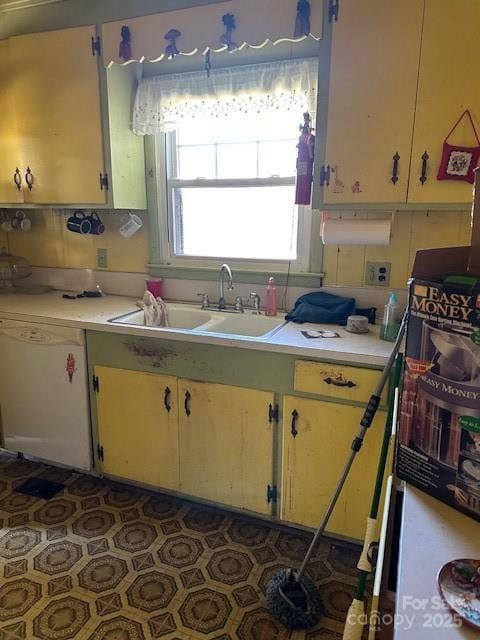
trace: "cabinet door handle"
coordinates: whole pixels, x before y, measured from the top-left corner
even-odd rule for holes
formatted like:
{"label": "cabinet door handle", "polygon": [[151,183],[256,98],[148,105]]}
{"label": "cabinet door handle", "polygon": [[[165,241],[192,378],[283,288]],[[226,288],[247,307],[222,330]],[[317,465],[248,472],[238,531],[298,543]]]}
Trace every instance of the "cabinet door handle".
{"label": "cabinet door handle", "polygon": [[32,173],[30,168],[28,166],[27,169],[25,176],[25,180],[30,191],[32,190],[34,182],[34,178],[33,173]]}
{"label": "cabinet door handle", "polygon": [[14,182],[18,190],[22,189],[21,188],[21,185],[22,179],[20,171],[18,167],[17,167],[14,174],[13,179]]}
{"label": "cabinet door handle", "polygon": [[164,391],[164,405],[167,412],[170,412],[171,408],[170,400],[171,392],[170,388],[167,386]]}
{"label": "cabinet door handle", "polygon": [[392,173],[391,182],[395,185],[398,181],[398,162],[399,164],[400,155],[396,152],[393,157],[393,162]]}
{"label": "cabinet door handle", "polygon": [[357,385],[357,384],[350,380],[346,380],[342,378],[334,378],[328,377],[323,380],[326,384],[327,384],[339,387],[346,387],[350,388],[358,386]]}
{"label": "cabinet door handle", "polygon": [[188,390],[185,392],[184,405],[185,413],[188,417],[191,413],[190,404],[191,396],[190,392]]}
{"label": "cabinet door handle", "polygon": [[421,157],[422,161],[421,170],[421,175],[419,179],[422,185],[426,182],[427,178],[427,165],[429,158],[427,151],[425,151],[423,155]]}
{"label": "cabinet door handle", "polygon": [[296,409],[292,412],[291,429],[291,433],[294,438],[297,436],[298,432],[297,428],[296,428],[298,416],[299,415]]}

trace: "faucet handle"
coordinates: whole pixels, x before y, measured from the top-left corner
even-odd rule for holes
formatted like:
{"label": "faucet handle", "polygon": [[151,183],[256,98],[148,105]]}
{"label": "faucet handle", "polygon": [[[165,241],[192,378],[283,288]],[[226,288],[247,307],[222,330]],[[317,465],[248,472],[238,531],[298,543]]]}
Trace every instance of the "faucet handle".
{"label": "faucet handle", "polygon": [[235,303],[234,307],[235,311],[237,311],[241,313],[244,313],[244,306],[243,301],[241,296],[237,296],[235,299]]}
{"label": "faucet handle", "polygon": [[253,302],[254,313],[259,315],[260,311],[260,305],[261,299],[259,295],[255,292],[250,292],[249,299],[250,301],[250,298]]}
{"label": "faucet handle", "polygon": [[207,309],[210,307],[210,303],[208,294],[204,293],[197,293],[197,296],[202,297],[201,308],[203,309]]}

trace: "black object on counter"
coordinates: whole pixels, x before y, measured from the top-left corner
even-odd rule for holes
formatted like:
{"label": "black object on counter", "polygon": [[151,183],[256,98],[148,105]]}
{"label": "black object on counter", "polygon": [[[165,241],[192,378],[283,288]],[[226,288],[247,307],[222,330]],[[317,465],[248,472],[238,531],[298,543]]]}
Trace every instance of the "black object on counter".
{"label": "black object on counter", "polygon": [[356,305],[354,298],[346,298],[323,292],[313,292],[304,295],[297,299],[293,310],[289,311],[285,317],[286,320],[301,324],[307,322],[312,323],[345,325],[347,321],[348,316],[355,314]]}
{"label": "black object on counter", "polygon": [[86,297],[87,298],[97,298],[102,297],[103,294],[98,290],[93,290],[91,291],[83,291],[82,293],[76,294],[63,294],[61,298],[73,300],[80,298]]}

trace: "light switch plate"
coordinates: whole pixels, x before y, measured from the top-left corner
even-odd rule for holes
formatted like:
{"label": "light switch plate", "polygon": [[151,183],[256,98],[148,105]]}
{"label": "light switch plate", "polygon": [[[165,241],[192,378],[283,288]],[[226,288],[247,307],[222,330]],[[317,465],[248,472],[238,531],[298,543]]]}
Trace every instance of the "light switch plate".
{"label": "light switch plate", "polygon": [[107,249],[103,248],[98,248],[97,251],[97,267],[100,268],[106,269],[108,266],[108,256]]}
{"label": "light switch plate", "polygon": [[370,286],[380,286],[387,287],[390,283],[391,262],[373,262],[367,261],[366,263],[364,283]]}

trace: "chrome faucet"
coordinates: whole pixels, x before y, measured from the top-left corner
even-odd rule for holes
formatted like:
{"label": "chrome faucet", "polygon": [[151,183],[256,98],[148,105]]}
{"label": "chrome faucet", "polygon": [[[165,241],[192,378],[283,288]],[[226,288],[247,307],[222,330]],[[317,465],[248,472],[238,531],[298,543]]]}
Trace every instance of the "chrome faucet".
{"label": "chrome faucet", "polygon": [[227,274],[228,280],[228,290],[233,290],[233,279],[231,270],[228,264],[225,263],[221,265],[219,275],[219,294],[218,309],[226,309],[225,290],[225,274]]}

